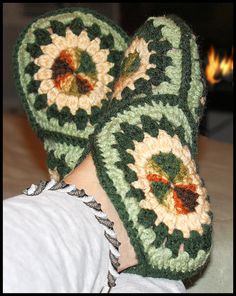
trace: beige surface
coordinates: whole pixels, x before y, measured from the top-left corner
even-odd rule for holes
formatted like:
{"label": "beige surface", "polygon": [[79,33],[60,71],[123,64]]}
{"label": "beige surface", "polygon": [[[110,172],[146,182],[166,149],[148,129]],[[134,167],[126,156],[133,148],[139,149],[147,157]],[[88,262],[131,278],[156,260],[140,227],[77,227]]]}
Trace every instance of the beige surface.
{"label": "beige surface", "polygon": [[45,164],[46,156],[42,144],[33,133],[24,115],[12,114],[4,114],[3,119],[3,196],[4,198],[20,194],[25,188],[29,187],[32,183],[36,182],[36,184],[42,179],[48,178],[46,163]]}
{"label": "beige surface", "polygon": [[[233,205],[233,197],[232,193],[233,181],[233,149],[232,145],[214,141],[204,137],[200,137],[199,142],[199,164],[201,177],[203,177],[211,199],[212,210],[214,214],[214,244],[211,261],[208,267],[202,276],[189,288],[188,292],[200,292],[204,293],[209,292],[232,292],[232,264],[233,260],[232,241]],[[34,135],[24,115],[10,114],[5,114],[3,118],[3,194],[4,198],[20,194],[22,190],[28,187],[33,183],[37,184],[42,179],[48,179],[47,169],[45,162],[46,156],[41,143]]]}

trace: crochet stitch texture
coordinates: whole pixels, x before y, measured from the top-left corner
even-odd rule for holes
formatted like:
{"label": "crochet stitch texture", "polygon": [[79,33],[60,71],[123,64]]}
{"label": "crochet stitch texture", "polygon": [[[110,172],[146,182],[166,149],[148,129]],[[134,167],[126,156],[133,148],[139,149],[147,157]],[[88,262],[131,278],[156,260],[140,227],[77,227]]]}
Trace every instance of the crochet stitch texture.
{"label": "crochet stitch texture", "polygon": [[209,197],[203,181],[199,175],[196,163],[198,128],[205,102],[206,90],[204,77],[195,37],[191,30],[182,20],[175,16],[151,17],[141,26],[127,46],[128,38],[124,32],[109,21],[93,12],[79,9],[66,9],[47,14],[29,25],[21,35],[15,49],[14,61],[17,85],[32,127],[43,142],[48,155],[48,165],[53,178],[62,178],[76,167],[91,150],[100,183],[115,207],[126,229],[137,256],[138,265],[127,269],[126,272],[178,280],[190,277],[200,271],[208,261],[211,252],[212,216]]}
{"label": "crochet stitch texture", "polygon": [[16,85],[33,129],[42,141],[47,152],[49,170],[53,178],[60,180],[78,165],[85,157],[89,151],[89,143],[88,138],[93,132],[99,117],[106,111],[109,99],[112,93],[115,78],[119,71],[120,62],[127,44],[128,37],[120,28],[104,17],[88,9],[68,8],[48,13],[33,21],[21,34],[17,42],[14,52],[14,69]]}
{"label": "crochet stitch texture", "polygon": [[98,176],[101,184],[114,205],[126,229],[137,256],[138,265],[127,269],[125,272],[140,274],[144,276],[160,277],[179,280],[193,276],[207,263],[211,249],[212,217],[209,204],[209,197],[194,160],[197,152],[197,146],[198,126],[204,105],[206,92],[203,74],[200,63],[196,39],[188,26],[178,17],[172,15],[163,17],[151,17],[146,22],[137,32],[131,41],[125,53],[121,68],[120,74],[115,83],[110,110],[100,121],[90,139],[92,143],[91,149]]}

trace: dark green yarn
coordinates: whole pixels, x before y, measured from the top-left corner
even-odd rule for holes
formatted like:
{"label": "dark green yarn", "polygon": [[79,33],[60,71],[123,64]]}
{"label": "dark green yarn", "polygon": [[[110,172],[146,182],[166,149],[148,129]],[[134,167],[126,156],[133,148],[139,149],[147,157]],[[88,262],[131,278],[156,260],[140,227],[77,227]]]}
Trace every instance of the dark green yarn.
{"label": "dark green yarn", "polygon": [[[134,83],[135,89],[132,94],[133,98],[136,94],[139,94],[139,90],[145,90],[145,93],[147,96],[152,95],[152,85],[150,81],[151,80],[146,80],[142,78],[137,79]],[[122,94],[123,96],[123,93]]]}
{"label": "dark green yarn", "polygon": [[[183,55],[182,58],[182,73],[181,86],[179,91],[179,95],[182,100],[181,100],[180,104],[182,107],[186,106],[186,102],[188,93],[188,91],[190,88],[191,77],[192,71],[191,67],[192,65],[192,58],[190,44],[190,39],[194,36],[192,31],[188,25],[181,19],[175,15],[169,15],[168,17],[174,21],[181,30],[181,38],[180,47],[182,50]],[[203,66],[201,61],[199,61],[200,65],[201,77],[201,81],[203,84],[203,91],[202,96],[206,96],[207,92],[205,77]],[[197,120],[198,124],[201,116],[202,116],[203,107],[199,101],[199,105],[195,110],[196,114],[200,118]]]}
{"label": "dark green yarn", "polygon": [[150,117],[145,115],[141,115],[140,119],[141,119],[142,124],[143,128],[144,131],[148,133],[153,137],[157,137],[159,133],[159,126],[157,122]]}
{"label": "dark green yarn", "polygon": [[69,26],[71,30],[75,35],[79,35],[84,28],[84,25],[82,20],[78,17],[74,19]]}
{"label": "dark green yarn", "polygon": [[171,124],[169,120],[163,115],[160,121],[160,129],[162,129],[168,131],[168,134],[173,137],[176,133],[175,127]]}
{"label": "dark green yarn", "polygon": [[54,155],[53,151],[49,151],[48,153],[47,160],[47,166],[51,169],[55,169],[56,165],[57,165],[57,161],[58,161]]}
{"label": "dark green yarn", "polygon": [[57,170],[60,176],[64,177],[63,178],[68,174],[71,172],[71,168],[68,167],[65,160],[65,155],[63,154],[60,159],[60,160],[57,165]]}
{"label": "dark green yarn", "polygon": [[187,145],[187,143],[184,136],[185,132],[183,127],[181,126],[180,126],[176,128],[175,131],[177,135],[183,139],[182,143],[183,145]]}
{"label": "dark green yarn", "polygon": [[40,85],[40,81],[39,81],[34,80],[30,81],[27,87],[27,90],[29,94],[32,93],[37,93],[38,89]]}
{"label": "dark green yarn", "polygon": [[25,73],[30,74],[32,76],[41,68],[33,62],[30,62],[25,68]]}
{"label": "dark green yarn", "polygon": [[115,164],[117,168],[121,169],[123,172],[127,167],[122,161],[118,161],[113,164]]}
{"label": "dark green yarn", "polygon": [[53,150],[48,152],[47,162],[47,166],[52,170],[56,169],[59,174],[61,178],[61,179],[67,175],[71,170],[67,165],[65,161],[65,157],[64,153],[60,158],[55,157]]}
{"label": "dark green yarn", "polygon": [[120,62],[123,56],[123,52],[116,50],[111,50],[109,55],[107,59],[109,61],[107,62],[111,62],[115,63]]}
{"label": "dark green yarn", "polygon": [[36,44],[34,44],[28,43],[26,48],[26,52],[27,50],[33,58],[36,58],[43,54],[43,53],[40,47]]}
{"label": "dark green yarn", "polygon": [[82,72],[86,74],[91,73],[96,73],[96,66],[93,61],[92,58],[87,52],[83,51],[80,56],[80,65],[76,72],[78,73]]}
{"label": "dark green yarn", "polygon": [[135,172],[128,167],[126,165],[124,173],[125,180],[129,183],[133,183],[131,182],[137,181],[137,176]]}
{"label": "dark green yarn", "polygon": [[[97,175],[101,184],[102,184],[104,189],[110,198],[117,211],[119,216],[125,224],[128,235],[130,238],[131,242],[135,249],[135,252],[138,258],[142,258],[144,254],[143,246],[140,244],[138,235],[137,230],[133,229],[132,226],[133,224],[128,219],[128,214],[123,203],[121,201],[119,193],[118,195],[112,181],[107,174],[106,170],[105,169],[103,170],[97,170]],[[92,141],[91,146],[92,157],[96,167],[103,164],[103,160],[102,155],[99,148],[95,146],[96,144],[95,138],[91,138]]]}
{"label": "dark green yarn", "polygon": [[133,92],[130,88],[126,87],[122,90],[121,94],[122,98],[122,100],[124,100],[128,99],[129,101],[130,97],[134,95],[134,90]]}
{"label": "dark green yarn", "polygon": [[161,182],[151,182],[150,187],[152,188],[153,192],[154,193],[156,197],[159,201],[161,204],[163,201],[163,199],[165,195],[170,188],[170,186],[165,184]]}
{"label": "dark green yarn", "polygon": [[150,81],[154,86],[158,86],[160,84],[164,81],[171,83],[169,82],[171,82],[170,78],[166,75],[165,74],[163,70],[161,68],[161,70],[157,68],[153,69],[152,68],[147,70],[147,74],[151,77],[150,80]]}
{"label": "dark green yarn", "polygon": [[[139,260],[140,264],[142,264],[142,267],[140,267],[140,274],[144,275],[157,276],[163,276],[167,278],[171,278],[182,279],[190,276],[198,272],[195,270],[191,272],[182,273],[180,272],[171,272],[169,268],[165,270],[166,269],[159,270],[153,269],[144,262],[146,260],[144,255],[142,255],[142,260],[140,257]],[[161,246],[161,245],[167,237],[172,237],[168,233],[168,227],[163,224],[157,225],[153,229],[156,234],[156,237],[154,245],[157,247]],[[178,236],[178,232],[174,232],[174,238],[168,240],[168,244],[173,253],[173,258],[178,256],[178,252],[180,244],[179,243],[180,237]],[[162,123],[162,129],[166,130],[164,127],[168,121],[167,118],[158,125],[156,125],[157,129],[161,128]],[[128,199],[128,197],[135,197],[134,188],[131,189],[126,195]],[[127,175],[127,171],[124,166],[123,159],[120,163],[120,167]],[[139,272],[139,266],[138,268],[130,269],[126,272],[132,272],[136,273]],[[137,194],[137,201],[143,199],[143,196]],[[123,144],[118,144],[121,150],[127,148],[123,146],[124,142]],[[115,134],[120,134],[120,136],[124,138],[123,133],[119,132]],[[105,177],[102,184],[105,184],[107,181]],[[179,135],[181,142],[183,135]],[[149,116],[147,116],[146,120],[149,121]],[[112,147],[118,149],[114,144]],[[103,188],[105,189],[107,188],[103,185]],[[183,243],[184,239],[180,242]],[[173,126],[171,126],[173,131]],[[124,109],[127,110],[128,108]],[[178,130],[181,131],[181,129]],[[104,169],[101,170],[104,171]],[[137,243],[137,237],[136,240]],[[120,155],[120,150],[119,153]],[[174,172],[173,175],[174,177]],[[209,241],[209,236],[208,239]]]}
{"label": "dark green yarn", "polygon": [[44,95],[38,95],[35,100],[34,106],[36,110],[40,110],[46,108],[47,106],[47,95],[43,94]]}
{"label": "dark green yarn", "polygon": [[101,37],[101,41],[100,45],[101,49],[108,48],[113,48],[114,46],[114,39],[113,37],[110,33],[106,36]]}
{"label": "dark green yarn", "polygon": [[172,183],[174,179],[179,172],[182,161],[176,157],[173,153],[165,153],[161,152],[159,153],[161,154],[152,156],[152,160],[162,168],[164,172],[168,174],[169,178],[169,179]]}
{"label": "dark green yarn", "polygon": [[140,189],[138,189],[134,187],[131,185],[130,187],[132,188],[127,192],[126,197],[133,197],[137,199],[137,201],[140,201],[145,198],[144,192]]}
{"label": "dark green yarn", "polygon": [[154,39],[157,40],[161,39],[163,36],[161,30],[161,29],[165,26],[161,25],[157,27],[154,27],[153,22],[153,20],[149,20],[144,23],[144,24],[135,34],[133,38],[137,37],[135,36],[141,37],[147,42]]}
{"label": "dark green yarn", "polygon": [[52,139],[54,142],[61,143],[71,144],[73,146],[78,146],[81,148],[86,148],[86,147],[88,144],[88,139],[86,138],[82,138],[78,136],[69,136],[63,133],[63,131],[61,132],[50,131],[38,128],[37,130],[37,134],[39,138],[43,141],[46,139]]}
{"label": "dark green yarn", "polygon": [[159,56],[156,54],[152,54],[150,57],[149,62],[153,64],[156,64],[158,68],[159,69],[163,71],[164,71],[166,67],[173,65],[172,62],[172,61],[171,57],[167,56]]}
{"label": "dark green yarn", "polygon": [[[113,77],[117,77],[120,71],[121,60],[123,56],[123,52],[116,50],[111,50],[107,58],[108,62],[110,62],[114,64],[114,66],[109,70],[108,74],[112,75]],[[112,86],[114,83],[115,82],[112,82]]]}
{"label": "dark green yarn", "polygon": [[47,115],[47,119],[50,120],[50,118],[56,118],[59,112],[56,104],[55,103],[53,104],[47,108],[46,115]]}
{"label": "dark green yarn", "polygon": [[121,158],[123,163],[125,164],[134,163],[135,161],[133,156],[127,152],[122,148],[117,145],[115,146],[118,152],[119,152],[120,158]]}
{"label": "dark green yarn", "polygon": [[198,268],[192,271],[183,273],[184,272],[178,271],[180,272],[173,271],[169,268],[158,270],[149,265],[144,266],[140,264],[140,265],[133,267],[128,268],[122,272],[127,273],[138,274],[146,277],[165,278],[173,280],[184,280],[188,278],[191,278],[198,274],[206,267],[209,262],[209,256],[208,258],[204,264]]}
{"label": "dark green yarn", "polygon": [[212,236],[212,230],[213,232],[212,225],[212,224],[209,225],[205,224],[201,227],[203,227],[203,232],[201,245],[202,249],[206,251],[206,252],[210,250],[211,246],[211,240],[208,238]]}
{"label": "dark green yarn", "polygon": [[127,136],[130,137],[135,140],[139,142],[143,141],[144,137],[144,135],[142,129],[137,126],[126,123],[128,122],[124,122],[120,124],[121,129],[122,129]]}
{"label": "dark green yarn", "polygon": [[[152,102],[161,102],[161,108],[165,113],[164,109],[172,106],[176,106],[183,111],[183,116],[186,116],[191,131],[188,131],[188,127],[184,122],[185,118],[181,118],[181,113],[173,111],[173,115],[179,118],[172,118],[168,115],[169,121],[165,115],[161,118],[160,122],[154,120],[154,127],[157,131],[161,129],[165,131],[171,136],[178,135],[182,145],[186,144],[185,137],[190,140],[192,137],[192,144],[187,144],[190,151],[193,156],[196,150],[196,141],[197,133],[196,124],[186,101],[182,103],[182,97],[173,95],[164,95],[152,96],[139,99],[137,94],[146,94],[145,88],[137,90],[131,90],[127,87],[121,92],[122,100],[118,103],[112,104],[113,109],[110,113],[106,114],[103,123],[96,128],[95,137],[99,134],[99,130],[102,130],[102,125],[109,121],[109,127],[113,120],[115,127],[119,117],[131,110],[130,106],[135,107],[147,105],[152,106]],[[180,272],[172,271],[168,268],[159,269],[150,265],[143,249],[138,247],[139,254],[137,256],[140,265],[129,268],[126,272],[138,273],[144,276],[155,276],[176,279],[182,279],[196,274],[202,267],[196,269],[190,272]],[[156,232],[160,232],[156,236],[156,245],[160,246],[165,242],[165,247],[169,247],[172,252],[172,259],[178,256],[180,245],[184,242],[183,233],[179,230],[175,230],[172,234],[168,234],[168,228],[163,223],[154,228]],[[149,62],[157,64],[157,69],[151,69],[146,73],[150,76],[150,82],[154,85],[158,85],[164,81],[171,83],[176,83],[168,78],[161,73],[167,66],[172,64],[172,60],[168,57],[162,59],[156,55],[152,55]],[[120,151],[113,143],[112,148],[116,149],[121,159],[118,166],[122,169],[123,174],[127,175],[127,166],[122,166],[123,160],[121,151],[126,149],[126,141],[130,137],[133,141],[135,137],[130,135],[129,123],[124,125],[120,125],[123,132],[127,137],[126,140],[123,134],[116,131],[115,135],[119,134],[119,140],[116,135],[117,144],[121,146]],[[178,161],[176,167],[176,160],[170,158],[169,163],[165,168],[166,172],[169,176],[170,181],[173,180],[180,168]],[[99,160],[100,167],[97,167],[99,173],[103,174],[102,184],[104,189],[108,190],[108,194],[113,199],[113,193],[108,187],[109,185],[103,171],[107,170],[103,163],[103,156]],[[146,118],[138,120],[135,125],[139,127],[141,122],[143,128],[143,132],[152,132],[149,126],[150,120],[148,115]],[[163,41],[164,55],[165,57],[166,51],[172,48],[171,44]],[[138,243],[142,244],[136,236],[134,249]],[[132,197],[132,191],[130,190],[125,197]],[[179,127],[175,127],[175,123],[179,120]],[[185,88],[189,91],[187,88],[188,81],[186,81]],[[161,192],[160,188],[156,188],[158,193]],[[192,75],[186,70],[186,75]],[[165,158],[160,163],[166,163]],[[186,126],[185,131],[181,125]],[[132,238],[130,243],[134,244]],[[109,138],[109,131],[106,132]],[[210,241],[210,234],[207,239]],[[139,84],[135,84],[136,89]],[[94,159],[98,157],[96,153]],[[181,78],[185,79],[184,74]],[[107,143],[110,141],[108,137]],[[99,147],[95,146],[95,150]],[[182,52],[185,49],[181,48]],[[133,226],[129,225],[130,229]],[[129,230],[134,232],[134,229]],[[158,45],[154,43],[151,45]],[[119,198],[122,200],[123,196]],[[198,251],[201,250],[199,246]],[[99,152],[102,153],[101,149]]]}
{"label": "dark green yarn", "polygon": [[88,36],[90,39],[91,40],[97,38],[95,37],[100,37],[101,33],[101,30],[97,24],[93,24],[92,26],[87,29]]}
{"label": "dark green yarn", "polygon": [[51,26],[53,33],[54,33],[60,36],[65,36],[66,34],[66,26],[61,22],[55,20],[51,20],[53,21],[50,21]]}
{"label": "dark green yarn", "polygon": [[[149,97],[141,98],[136,98],[133,102],[129,99],[125,100],[112,100],[112,106],[103,116],[99,121],[96,127],[96,133],[99,133],[107,121],[108,122],[114,119],[113,118],[118,116],[126,111],[130,110],[130,106],[136,107],[141,105],[148,104],[152,106],[152,101],[157,103],[161,102],[164,106],[168,103],[171,106],[176,106],[178,101],[178,97],[174,95],[168,95],[157,95]],[[176,134],[178,135],[182,143],[184,143],[189,148],[192,155],[194,157],[196,153],[196,146],[187,143],[183,134],[179,134],[178,131],[182,131],[184,130],[178,127],[176,128],[169,122],[167,118],[163,114],[163,116],[159,124],[156,121],[155,125],[158,126],[158,129],[168,130],[168,133],[172,136]],[[196,125],[190,112],[187,108],[184,112],[185,116],[189,119],[193,119],[189,121],[189,123],[191,128],[193,140],[197,135],[196,129]],[[151,136],[153,133],[147,130],[146,132],[150,133]],[[127,147],[128,150],[133,148]],[[126,140],[130,140],[127,137]]]}
{"label": "dark green yarn", "polygon": [[179,248],[181,244],[183,241],[183,235],[181,231],[177,229],[175,229],[172,234],[167,236],[167,240],[165,244],[165,247],[169,248],[172,252],[172,257],[175,258],[177,257],[179,252]]}
{"label": "dark green yarn", "polygon": [[86,111],[82,109],[80,109],[76,111],[76,114],[74,118],[76,125],[79,130],[83,130],[87,125],[89,119],[88,115]]}
{"label": "dark green yarn", "polygon": [[[119,71],[117,68],[118,67],[113,66],[109,71],[108,74],[114,77],[116,76]],[[108,85],[108,87],[112,89],[112,87],[114,83],[115,82],[110,82]]]}
{"label": "dark green yarn", "polygon": [[[96,171],[100,182],[106,192],[110,198],[125,226],[132,245],[133,245],[140,265],[126,269],[124,272],[130,273],[134,273],[139,274],[143,276],[162,277],[170,279],[178,279],[176,280],[187,278],[192,276],[199,272],[202,268],[202,266],[199,268],[190,272],[179,272],[171,271],[170,268],[158,270],[159,269],[154,268],[149,264],[147,259],[142,245],[136,229],[132,229],[132,224],[128,219],[128,214],[125,208],[123,203],[121,202],[121,198],[117,192],[112,182],[103,166],[103,162],[104,160],[100,148],[96,144],[96,138],[91,138],[91,146],[92,156],[96,167],[102,168]],[[156,234],[155,245],[157,247],[161,245],[164,241],[168,234],[168,228],[165,224],[161,223],[157,226],[154,226],[153,230]],[[131,191],[127,192],[127,196],[132,196]]]}
{"label": "dark green yarn", "polygon": [[50,35],[50,33],[45,29],[36,29],[34,32],[35,38],[35,42],[39,45],[47,45],[52,42]]}
{"label": "dark green yarn", "polygon": [[[71,144],[77,146],[79,146],[84,149],[81,158],[84,157],[84,152],[88,153],[88,139],[83,139],[79,137],[72,137],[65,135],[66,131],[62,129],[60,132],[48,131],[42,128],[36,120],[40,120],[36,114],[32,114],[31,109],[33,107],[37,110],[42,110],[44,113],[45,100],[40,100],[36,97],[34,106],[29,107],[29,103],[27,100],[27,94],[23,92],[18,70],[18,51],[27,32],[32,29],[32,25],[39,19],[59,15],[66,13],[72,13],[76,11],[81,11],[85,17],[87,13],[94,16],[94,21],[99,20],[106,23],[119,34],[124,40],[128,41],[128,36],[117,26],[108,19],[88,9],[74,8],[67,8],[65,9],[59,10],[47,13],[39,18],[35,18],[21,33],[15,47],[13,55],[14,59],[14,71],[17,87],[32,127],[41,140],[50,139],[57,142]],[[47,115],[49,122],[51,118],[55,118],[63,127],[64,119],[64,113],[66,109],[60,111],[55,108],[50,110],[50,106]],[[43,54],[40,48],[39,44],[27,44],[27,50],[33,58],[35,58]],[[38,39],[37,42],[46,43],[48,34],[46,31],[35,31]],[[71,26],[74,31],[81,25],[83,29],[88,29],[83,25],[82,19],[79,23],[78,18],[66,26]],[[35,74],[36,66],[31,65],[25,70],[31,75]],[[62,26],[55,22],[51,24],[55,32],[60,34],[59,30]],[[37,82],[36,85],[30,83],[29,90],[31,93],[36,91]],[[77,123],[77,126],[81,127],[85,120],[83,119],[81,123]],[[91,25],[94,33],[96,30],[96,26]],[[66,118],[69,122],[72,118],[71,115]],[[62,111],[62,114],[59,113]]]}
{"label": "dark green yarn", "polygon": [[168,235],[168,228],[162,221],[158,226],[154,226],[154,228],[153,229],[156,235],[156,238],[154,242],[154,246],[158,248],[159,247],[162,245],[165,239]]}
{"label": "dark green yarn", "polygon": [[212,233],[212,225],[203,224],[202,226],[203,230],[203,234],[201,235],[197,232],[195,231],[191,231],[190,234],[190,238],[186,239],[185,238],[184,245],[185,251],[188,252],[191,258],[196,258],[199,250],[201,249],[207,252],[210,250],[211,246],[211,239],[208,239],[211,237]]}
{"label": "dark green yarn", "polygon": [[141,209],[138,215],[138,222],[143,225],[147,228],[148,228],[154,225],[155,220],[157,219],[157,215],[152,211],[151,210]]}
{"label": "dark green yarn", "polygon": [[134,149],[134,145],[132,140],[130,140],[130,138],[123,133],[119,132],[115,133],[114,134],[114,135],[116,139],[118,145],[122,147],[126,150],[127,149]]}
{"label": "dark green yarn", "polygon": [[60,112],[58,112],[58,122],[60,126],[65,126],[63,125],[67,122],[69,122],[69,123],[73,121],[73,117],[71,113],[70,114],[70,110],[69,107],[66,106],[62,108]]}
{"label": "dark green yarn", "polygon": [[164,41],[155,40],[155,39],[148,44],[148,49],[149,51],[156,50],[158,47],[158,52],[161,56],[162,55],[166,54],[166,52],[173,48],[173,47],[169,41],[167,40],[162,40]]}
{"label": "dark green yarn", "polygon": [[202,239],[200,235],[197,231],[191,231],[190,236],[188,239],[185,239],[184,246],[184,250],[189,254],[191,258],[196,258],[199,250],[201,247],[200,248],[201,243],[201,239]]}
{"label": "dark green yarn", "polygon": [[91,123],[91,124],[95,124],[98,120],[98,119],[100,116],[101,111],[99,107],[95,106],[92,106],[91,109],[91,114],[89,119]]}

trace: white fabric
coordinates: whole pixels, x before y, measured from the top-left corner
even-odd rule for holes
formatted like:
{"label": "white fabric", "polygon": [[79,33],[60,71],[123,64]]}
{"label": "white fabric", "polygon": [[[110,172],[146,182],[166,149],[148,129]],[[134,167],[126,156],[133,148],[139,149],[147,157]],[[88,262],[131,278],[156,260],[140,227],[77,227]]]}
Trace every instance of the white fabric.
{"label": "white fabric", "polygon": [[32,293],[39,292],[57,293],[84,292],[100,292],[103,286],[107,284],[107,277],[109,261],[109,245],[104,235],[104,229],[97,221],[91,209],[75,197],[70,196],[66,193],[48,191],[44,191],[41,195],[29,197],[22,195],[12,198],[3,202],[3,217],[4,221],[3,236],[3,278],[4,292],[28,292]]}
{"label": "white fabric", "polygon": [[[3,293],[80,293],[84,292],[91,293],[99,293],[107,283],[107,277],[109,262],[109,244],[104,235],[104,228],[95,218],[92,210],[77,198],[63,193],[44,190],[40,195],[32,197],[21,195],[3,201]],[[136,292],[185,292],[182,282],[159,279],[146,278],[131,274],[121,274],[117,280],[117,286],[112,289],[111,293]]]}
{"label": "white fabric", "polygon": [[139,275],[134,274],[122,273],[118,278],[116,283],[118,284],[111,290],[111,293],[186,293],[186,290],[182,282],[183,281],[177,281],[165,279],[156,278],[148,277],[143,277]]}

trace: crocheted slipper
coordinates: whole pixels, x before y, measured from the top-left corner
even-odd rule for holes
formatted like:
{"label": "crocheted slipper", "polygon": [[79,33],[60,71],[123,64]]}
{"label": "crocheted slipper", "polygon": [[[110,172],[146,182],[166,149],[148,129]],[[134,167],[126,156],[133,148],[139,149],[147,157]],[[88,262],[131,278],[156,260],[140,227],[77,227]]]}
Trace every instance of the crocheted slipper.
{"label": "crocheted slipper", "polygon": [[205,90],[203,74],[201,67],[195,38],[189,27],[181,20],[173,15],[164,17],[151,17],[139,30],[132,40],[126,52],[122,63],[120,75],[117,81],[110,106],[110,110],[97,125],[94,136],[90,138],[93,147],[91,149],[100,182],[106,192],[113,203],[126,229],[137,256],[138,265],[125,271],[146,276],[159,277],[171,279],[184,279],[190,277],[202,269],[208,260],[211,248],[212,216],[209,207],[209,198],[203,182],[199,176],[195,161],[197,146],[198,126],[204,103]]}
{"label": "crocheted slipper", "polygon": [[43,142],[48,155],[48,167],[54,179],[61,179],[78,165],[85,157],[89,150],[88,136],[92,133],[98,119],[106,109],[108,101],[112,93],[115,78],[119,70],[120,63],[124,50],[127,46],[128,37],[120,28],[104,17],[92,11],[85,9],[63,9],[48,13],[33,21],[21,34],[14,50],[14,70],[17,88],[21,97],[30,122],[34,130]]}

